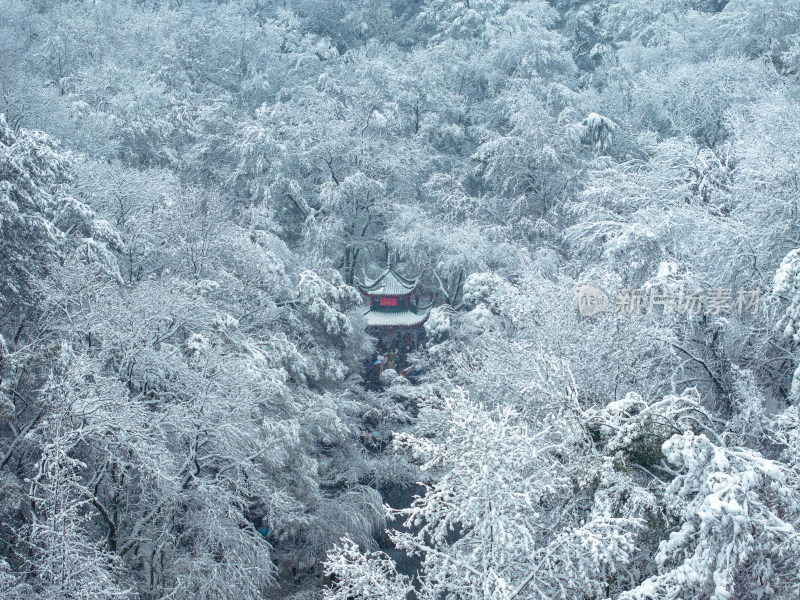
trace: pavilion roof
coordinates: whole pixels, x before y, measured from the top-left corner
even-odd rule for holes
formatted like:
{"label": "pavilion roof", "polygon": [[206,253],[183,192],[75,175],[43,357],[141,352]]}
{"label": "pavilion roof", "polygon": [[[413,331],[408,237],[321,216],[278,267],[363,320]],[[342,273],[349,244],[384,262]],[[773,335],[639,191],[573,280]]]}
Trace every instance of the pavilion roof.
{"label": "pavilion roof", "polygon": [[370,296],[401,296],[409,294],[414,291],[417,286],[418,279],[408,279],[396,272],[393,268],[389,267],[374,279],[365,278],[364,284],[358,284],[361,292]]}
{"label": "pavilion roof", "polygon": [[367,310],[365,313],[368,327],[414,327],[422,324],[428,318],[429,308],[420,309],[413,307],[411,309],[402,311],[379,311]]}

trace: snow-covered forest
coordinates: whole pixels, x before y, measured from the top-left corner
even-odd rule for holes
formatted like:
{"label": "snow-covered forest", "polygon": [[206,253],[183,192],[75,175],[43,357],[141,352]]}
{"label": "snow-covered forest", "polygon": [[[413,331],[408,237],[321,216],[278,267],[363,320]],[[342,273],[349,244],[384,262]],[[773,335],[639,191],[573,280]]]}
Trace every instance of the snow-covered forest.
{"label": "snow-covered forest", "polygon": [[[0,596],[5,600],[408,600],[713,600],[798,599],[800,590],[800,0],[0,0]],[[390,265],[429,300],[420,347],[396,356],[368,326],[364,286]]]}

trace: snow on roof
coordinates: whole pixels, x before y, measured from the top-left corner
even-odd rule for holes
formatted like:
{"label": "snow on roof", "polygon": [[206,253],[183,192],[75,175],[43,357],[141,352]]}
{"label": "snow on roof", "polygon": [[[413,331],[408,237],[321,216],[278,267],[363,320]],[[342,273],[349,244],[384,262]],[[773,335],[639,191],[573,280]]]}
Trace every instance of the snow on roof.
{"label": "snow on roof", "polygon": [[405,327],[413,327],[421,324],[428,318],[429,309],[422,309],[402,311],[376,311],[368,310],[365,314],[368,327],[388,327],[392,326]]}
{"label": "snow on roof", "polygon": [[371,295],[382,295],[397,296],[409,294],[417,287],[417,279],[408,279],[402,276],[390,267],[373,280],[366,279],[364,285],[359,286],[363,294]]}

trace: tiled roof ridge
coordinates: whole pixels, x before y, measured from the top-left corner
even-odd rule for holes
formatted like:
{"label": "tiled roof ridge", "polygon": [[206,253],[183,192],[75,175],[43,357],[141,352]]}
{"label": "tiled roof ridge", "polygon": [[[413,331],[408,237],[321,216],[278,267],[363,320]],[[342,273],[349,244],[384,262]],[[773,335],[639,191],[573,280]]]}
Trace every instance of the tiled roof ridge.
{"label": "tiled roof ridge", "polygon": [[429,308],[421,309],[414,307],[405,310],[386,312],[367,309],[364,315],[367,318],[367,327],[388,327],[386,326],[414,327],[422,324],[427,320],[429,313]]}
{"label": "tiled roof ridge", "polygon": [[409,279],[398,273],[394,268],[390,266],[383,271],[379,276],[372,280],[366,277],[363,285],[359,283],[359,287],[363,293],[379,295],[403,295],[410,294],[417,286],[418,279]]}

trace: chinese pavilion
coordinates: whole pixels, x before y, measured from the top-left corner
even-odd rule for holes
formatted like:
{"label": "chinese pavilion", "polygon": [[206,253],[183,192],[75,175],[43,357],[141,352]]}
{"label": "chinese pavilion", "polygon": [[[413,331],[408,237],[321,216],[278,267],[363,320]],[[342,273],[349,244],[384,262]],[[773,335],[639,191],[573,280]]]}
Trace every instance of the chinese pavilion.
{"label": "chinese pavilion", "polygon": [[400,275],[390,266],[373,280],[368,279],[358,285],[360,290],[369,300],[369,307],[365,313],[368,333],[377,336],[384,348],[388,349],[396,345],[398,349],[406,351],[417,348],[422,338],[422,326],[429,316],[430,304],[421,308],[417,297],[412,298],[418,287],[418,279],[408,279]]}

